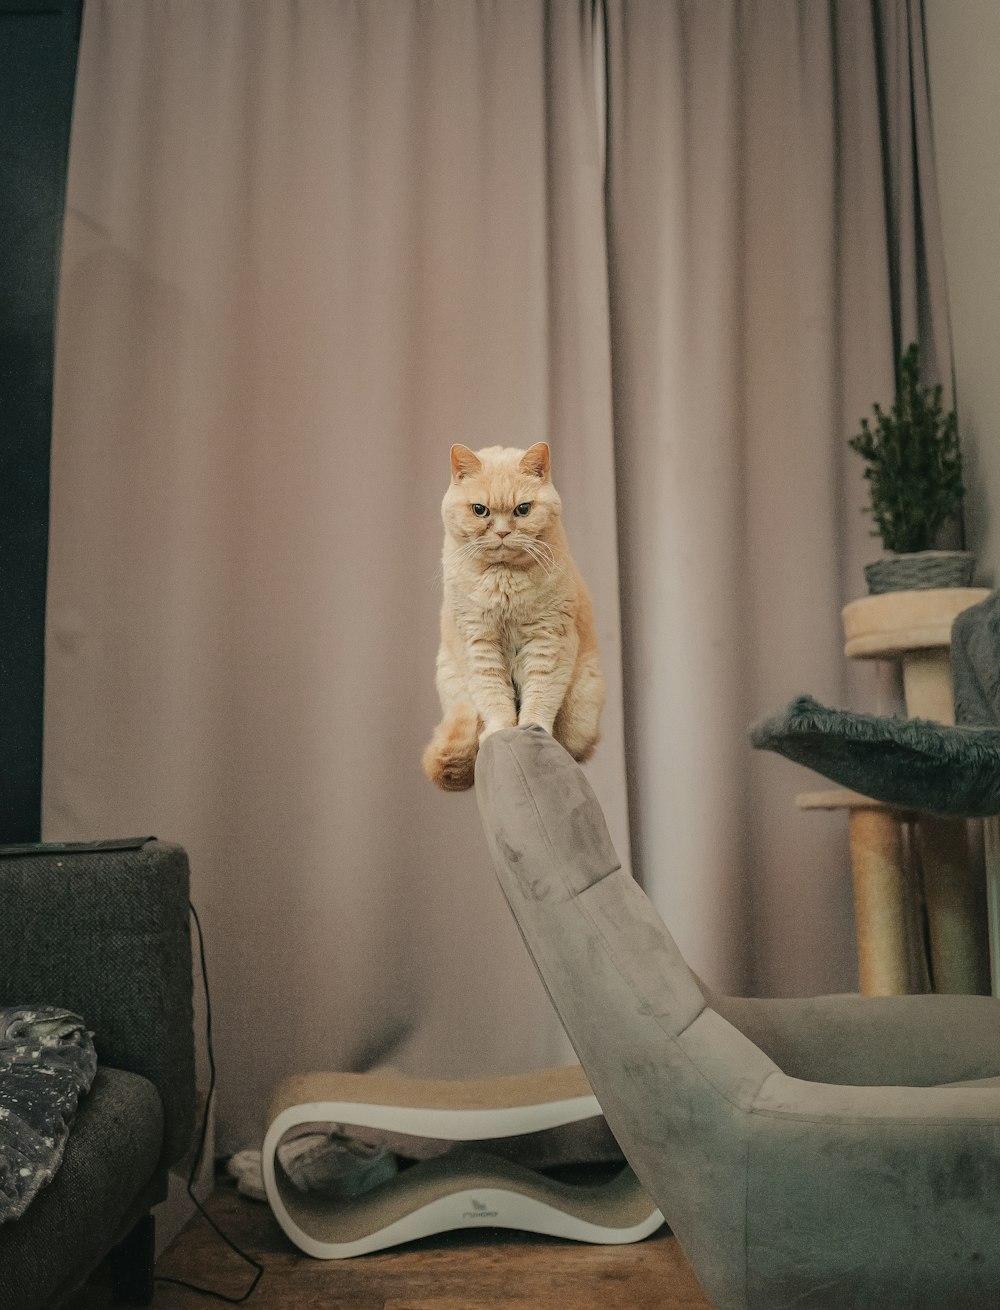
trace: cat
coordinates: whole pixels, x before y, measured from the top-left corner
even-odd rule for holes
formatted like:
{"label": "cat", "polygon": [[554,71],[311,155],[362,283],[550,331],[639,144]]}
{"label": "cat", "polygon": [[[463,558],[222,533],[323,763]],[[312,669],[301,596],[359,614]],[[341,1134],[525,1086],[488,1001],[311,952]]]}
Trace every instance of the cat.
{"label": "cat", "polygon": [[590,758],[599,739],[599,724],[605,696],[591,597],[572,559],[561,520],[561,500],[550,478],[550,446],[540,441],[526,450],[493,446],[474,452],[460,443],[451,447],[451,482],[441,505],[445,531],[442,561],[444,589],[436,680],[443,716],[422,758],[426,776],[445,791],[470,789],[480,742],[490,734],[514,725],[539,724],[581,762]]}

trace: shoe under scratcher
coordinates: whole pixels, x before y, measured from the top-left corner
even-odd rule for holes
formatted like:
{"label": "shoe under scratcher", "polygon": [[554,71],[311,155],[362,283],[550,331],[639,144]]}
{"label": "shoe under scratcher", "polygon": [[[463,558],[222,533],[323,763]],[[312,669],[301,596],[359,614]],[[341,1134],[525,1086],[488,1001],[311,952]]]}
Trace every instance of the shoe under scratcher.
{"label": "shoe under scratcher", "polygon": [[[286,1139],[278,1146],[277,1156],[285,1174],[296,1189],[305,1193],[311,1192],[341,1199],[350,1199],[371,1190],[396,1175],[398,1168],[396,1157],[382,1147],[357,1141],[337,1129],[321,1133],[311,1129]],[[228,1171],[237,1179],[239,1193],[265,1201],[260,1151],[240,1151],[229,1160]]]}

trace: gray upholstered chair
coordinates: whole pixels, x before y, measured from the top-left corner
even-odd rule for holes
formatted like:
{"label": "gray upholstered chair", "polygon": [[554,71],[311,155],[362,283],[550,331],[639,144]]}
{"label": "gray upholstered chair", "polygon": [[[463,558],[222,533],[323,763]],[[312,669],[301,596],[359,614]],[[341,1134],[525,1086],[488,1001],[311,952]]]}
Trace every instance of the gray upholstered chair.
{"label": "gray upholstered chair", "polygon": [[541,728],[516,728],[489,737],[480,749],[476,780],[478,801],[498,877],[531,954],[623,1152],[679,1240],[707,1294],[718,1310],[969,1310],[1000,1305],[1000,1000],[971,996],[843,997],[754,1002],[715,996],[698,982],[642,890],[622,870],[585,774]]}

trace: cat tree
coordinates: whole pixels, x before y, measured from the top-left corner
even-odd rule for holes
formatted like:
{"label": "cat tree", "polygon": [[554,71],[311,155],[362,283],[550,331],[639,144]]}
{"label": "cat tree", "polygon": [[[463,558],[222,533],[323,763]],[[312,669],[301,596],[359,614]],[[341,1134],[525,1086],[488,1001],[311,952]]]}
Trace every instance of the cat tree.
{"label": "cat tree", "polygon": [[[967,820],[907,812],[842,789],[801,794],[795,799],[800,808],[810,810],[842,809],[848,811],[858,944],[860,989],[866,995],[888,995],[927,990],[972,994],[989,990],[989,963],[982,907],[983,891],[969,847]],[[952,624],[958,613],[988,598],[989,590],[962,587],[884,593],[855,600],[844,607],[845,656],[854,659],[882,659],[896,662],[901,668],[907,716],[951,724],[955,721],[949,653]],[[915,948],[919,909],[915,870],[919,866],[928,937],[930,976],[925,971],[922,952]]]}

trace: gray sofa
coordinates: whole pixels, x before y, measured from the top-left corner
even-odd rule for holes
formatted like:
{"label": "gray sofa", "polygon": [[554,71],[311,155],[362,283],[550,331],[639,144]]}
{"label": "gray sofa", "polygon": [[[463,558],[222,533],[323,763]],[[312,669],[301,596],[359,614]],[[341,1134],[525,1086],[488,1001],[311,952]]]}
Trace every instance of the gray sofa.
{"label": "gray sofa", "polygon": [[142,838],[123,848],[0,848],[0,1004],[45,1003],[63,1006],[83,1016],[94,1034],[99,1067],[91,1091],[82,1098],[59,1171],[18,1220],[0,1225],[0,1305],[5,1310],[40,1310],[61,1305],[110,1253],[116,1300],[147,1305],[152,1295],[153,1222],[150,1208],[166,1196],[168,1167],[182,1158],[192,1142],[195,1106],[195,1077],[192,1009],[192,963],[188,913],[189,877],[187,857],[180,847]]}

